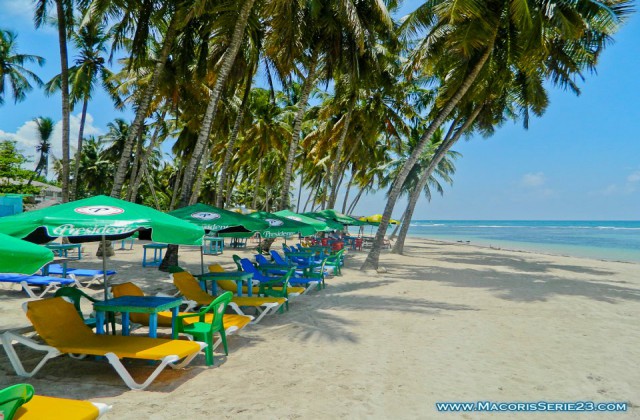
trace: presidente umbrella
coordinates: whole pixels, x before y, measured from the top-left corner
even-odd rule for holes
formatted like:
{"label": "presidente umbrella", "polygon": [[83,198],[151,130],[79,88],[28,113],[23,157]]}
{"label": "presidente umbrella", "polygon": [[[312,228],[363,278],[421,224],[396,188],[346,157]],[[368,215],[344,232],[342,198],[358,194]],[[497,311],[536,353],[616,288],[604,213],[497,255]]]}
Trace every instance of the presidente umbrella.
{"label": "presidente umbrella", "polygon": [[31,275],[38,271],[41,267],[55,259],[52,251],[44,247],[6,235],[0,233],[0,273],[14,273]]}
{"label": "presidente umbrella", "polygon": [[301,222],[313,226],[316,232],[330,231],[335,229],[330,227],[329,227],[327,223],[321,220],[301,214],[295,213],[289,210],[283,210],[273,213],[276,215],[278,215],[294,221]]}
{"label": "presidente umbrella", "polygon": [[331,230],[336,230],[340,231],[344,229],[344,225],[336,221],[318,213],[314,212],[307,212],[301,214],[305,216],[325,223]]}
{"label": "presidente umbrella", "polygon": [[[0,232],[36,243],[45,243],[57,237],[68,237],[72,243],[88,242],[102,240],[104,249],[104,240],[116,240],[128,237],[141,230],[151,229],[151,239],[158,242],[185,245],[200,245],[204,232],[202,228],[149,207],[101,195],[89,198],[66,203],[42,209],[0,218]],[[107,291],[106,268],[106,257],[103,251],[103,269],[105,296]]]}
{"label": "presidente umbrella", "polygon": [[200,226],[204,229],[216,233],[246,233],[250,235],[254,232],[263,230],[269,227],[268,223],[263,221],[254,219],[239,213],[200,203],[181,208],[167,213],[173,216]]}
{"label": "presidente umbrella", "polygon": [[[251,218],[240,213],[226,210],[214,206],[198,203],[193,205],[174,210],[167,213],[173,216],[191,223],[200,226],[207,231],[216,233],[220,236],[243,237],[253,236],[254,232],[263,230],[269,228],[269,223]],[[204,267],[203,250],[201,245],[200,249],[201,255],[201,270],[204,274]]]}
{"label": "presidente umbrella", "polygon": [[330,209],[320,211],[315,213],[318,215],[333,220],[346,226],[362,226],[366,223],[343,214],[331,209]]}
{"label": "presidente umbrella", "polygon": [[314,227],[310,225],[275,214],[261,211],[249,214],[248,217],[249,217],[269,223],[269,227],[261,231],[260,233],[263,238],[269,238],[283,237],[287,238],[298,233],[304,236],[314,235],[316,231]]}

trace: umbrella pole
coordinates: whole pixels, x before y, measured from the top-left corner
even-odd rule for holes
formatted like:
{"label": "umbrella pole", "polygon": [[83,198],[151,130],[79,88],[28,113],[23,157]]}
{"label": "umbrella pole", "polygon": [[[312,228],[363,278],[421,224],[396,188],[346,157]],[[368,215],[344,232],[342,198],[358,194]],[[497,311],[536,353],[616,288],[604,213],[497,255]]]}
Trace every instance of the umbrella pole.
{"label": "umbrella pole", "polygon": [[[103,273],[104,295],[105,301],[108,297],[107,291],[108,287],[107,282],[106,256],[106,242],[105,235],[102,235],[101,241],[102,243],[102,263]],[[107,322],[106,329],[108,335],[109,333],[109,322]]]}
{"label": "umbrella pole", "polygon": [[200,248],[201,270],[201,274],[204,274],[204,269],[203,252],[203,247],[201,244]]}

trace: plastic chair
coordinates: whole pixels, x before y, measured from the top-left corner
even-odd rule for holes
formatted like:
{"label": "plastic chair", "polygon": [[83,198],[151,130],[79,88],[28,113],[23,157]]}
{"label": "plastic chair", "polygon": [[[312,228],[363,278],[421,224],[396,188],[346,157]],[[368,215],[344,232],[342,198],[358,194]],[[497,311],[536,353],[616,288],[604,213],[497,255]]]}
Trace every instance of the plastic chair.
{"label": "plastic chair", "polygon": [[333,267],[335,275],[342,275],[341,270],[343,263],[345,249],[342,249],[335,254],[331,256],[326,259],[325,264],[328,267]]}
{"label": "plastic chair", "polygon": [[[176,329],[173,333],[173,338],[177,339],[179,333],[185,333],[195,338],[196,340],[205,342],[208,346],[204,349],[207,367],[214,364],[213,351],[213,334],[217,332],[220,336],[226,356],[228,353],[228,349],[225,331],[223,324],[223,316],[227,306],[231,302],[232,296],[232,292],[225,292],[214,300],[213,302],[206,307],[201,309],[198,313],[181,315],[177,317],[176,324]],[[184,319],[198,317],[198,322],[185,324]],[[213,314],[213,318],[210,323],[205,321],[206,314]]]}
{"label": "plastic chair", "polygon": [[[86,325],[92,328],[96,328],[96,319],[93,317],[85,317],[81,308],[81,301],[83,297],[93,303],[97,302],[97,300],[78,289],[73,287],[64,287],[57,290],[54,297],[67,297],[72,301],[78,313],[83,319]],[[116,330],[115,325],[115,315],[112,313],[108,313],[108,321],[111,326],[114,335]]]}
{"label": "plastic chair", "polygon": [[28,384],[17,384],[4,389],[0,391],[0,413],[4,413],[4,420],[9,420],[13,419],[15,413],[19,407],[31,400],[35,392],[32,386]]}

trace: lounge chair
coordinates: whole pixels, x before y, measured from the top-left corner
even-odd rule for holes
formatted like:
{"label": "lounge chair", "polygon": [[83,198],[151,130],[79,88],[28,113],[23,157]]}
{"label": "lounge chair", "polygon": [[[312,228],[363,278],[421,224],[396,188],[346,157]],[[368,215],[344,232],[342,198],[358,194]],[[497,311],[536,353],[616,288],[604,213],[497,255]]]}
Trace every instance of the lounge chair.
{"label": "lounge chair", "polygon": [[[46,344],[42,344],[7,330],[2,336],[2,344],[14,369],[19,376],[32,377],[40,370],[49,359],[65,354],[78,355],[105,356],[128,387],[135,390],[145,389],[160,373],[168,365],[174,368],[181,368],[191,362],[206,345],[205,343],[180,340],[127,336],[97,335],[87,326],[77,312],[73,304],[61,297],[28,302],[25,304],[27,315],[38,334]],[[124,358],[160,361],[159,365],[143,383],[136,382],[120,360]],[[43,358],[32,371],[26,371],[13,346],[14,340],[35,350],[47,352]],[[183,358],[182,363],[176,363]]]}
{"label": "lounge chair", "polygon": [[[255,324],[259,322],[263,317],[269,313],[273,313],[279,309],[286,302],[286,298],[234,296],[228,306],[238,314],[245,315],[240,307],[253,307],[258,312],[258,316],[251,322]],[[188,271],[171,273],[174,284],[179,291],[186,299],[194,301],[199,305],[207,306],[216,298],[203,291],[199,283]]]}
{"label": "lounge chair", "polygon": [[[218,287],[223,290],[232,292],[235,295],[237,295],[237,285],[235,281],[227,280],[217,280],[216,282]],[[287,288],[288,294],[288,299],[299,296],[304,293],[305,289],[304,287],[295,287],[291,286]],[[209,272],[224,272],[224,268],[218,264],[213,264],[208,266]],[[258,296],[260,292],[260,286],[252,286],[252,295]],[[248,287],[244,286],[242,288],[242,294],[247,295],[248,291]],[[281,287],[274,287],[275,290],[281,290]],[[238,262],[239,265],[239,259]]]}
{"label": "lounge chair", "polygon": [[0,390],[0,411],[3,415],[2,419],[7,420],[39,420],[43,419],[54,420],[90,420],[97,419],[106,412],[111,409],[111,406],[101,403],[95,403],[84,401],[61,398],[34,395],[34,388],[29,384],[17,384]]}
{"label": "lounge chair", "polygon": [[[223,319],[224,331],[228,336],[243,328],[253,320],[253,316],[245,315],[225,314]],[[137,286],[130,282],[111,286],[111,292],[115,298],[122,296],[144,296],[144,292]],[[164,312],[158,312],[158,327],[172,327],[172,314],[169,310]],[[149,326],[149,314],[143,313],[130,313],[130,321],[139,325]],[[198,322],[198,318],[184,318],[182,323],[186,324]],[[203,322],[212,323],[214,318],[213,314],[207,314]],[[222,343],[226,343],[221,338],[212,345],[212,351]],[[194,314],[187,312],[180,312],[177,316],[182,317]]]}
{"label": "lounge chair", "polygon": [[[307,278],[305,277],[291,276],[289,280],[290,285],[305,287],[303,294],[307,293],[314,288],[320,288],[323,281],[323,279],[319,277],[311,277]],[[252,264],[250,260],[245,258],[240,260],[244,272],[245,271],[253,274],[253,280],[269,283],[278,280],[278,277],[271,277],[264,274]]]}
{"label": "lounge chair", "polygon": [[[70,278],[74,279],[83,284],[84,287],[88,287],[94,284],[102,284],[103,280],[103,271],[101,270],[74,268],[67,268],[66,273]],[[64,270],[62,266],[58,264],[49,264],[48,271],[49,275],[64,275]],[[111,270],[107,270],[107,281],[111,280],[118,272]]]}
{"label": "lounge chair", "polygon": [[[76,310],[83,320],[85,324],[91,328],[95,328],[97,323],[96,319],[93,315],[88,317],[83,314],[81,307],[82,298],[94,303],[98,300],[88,295],[80,289],[73,287],[63,287],[55,291],[55,297],[65,297],[72,301]],[[112,313],[107,313],[108,321],[111,325],[113,331],[115,332],[115,315]]]}
{"label": "lounge chair", "polygon": [[74,278],[62,278],[46,276],[32,275],[33,276],[14,274],[0,274],[0,282],[20,284],[29,297],[36,299],[42,298],[48,292],[57,290],[62,286],[71,286],[69,285],[81,286]]}

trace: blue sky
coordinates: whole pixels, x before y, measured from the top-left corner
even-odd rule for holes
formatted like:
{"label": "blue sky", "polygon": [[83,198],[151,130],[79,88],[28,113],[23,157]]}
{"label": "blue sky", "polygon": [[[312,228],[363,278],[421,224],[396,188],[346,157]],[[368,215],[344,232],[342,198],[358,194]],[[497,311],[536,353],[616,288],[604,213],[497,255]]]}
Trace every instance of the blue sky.
{"label": "blue sky", "polygon": [[[463,155],[458,161],[453,186],[447,187],[443,197],[435,196],[431,202],[420,201],[413,219],[555,219],[640,220],[640,106],[640,82],[637,77],[640,66],[640,18],[635,14],[615,37],[615,42],[601,56],[597,75],[587,75],[580,97],[553,88],[550,92],[550,104],[543,118],[531,119],[529,131],[517,124],[509,123],[498,129],[495,135],[487,139],[475,136],[453,147]],[[59,72],[57,34],[53,28],[35,31],[33,27],[30,0],[0,0],[0,28],[17,31],[20,52],[42,55],[48,63],[36,71],[44,81]],[[14,105],[8,97],[0,112],[0,138],[13,138],[21,144],[26,155],[33,155],[34,137],[32,118],[41,115],[60,120],[59,96],[46,97],[36,88],[24,102]],[[130,113],[115,111],[105,94],[98,93],[89,108],[90,117],[87,134],[105,133],[107,123],[118,117],[130,118]],[[376,193],[362,199],[355,213],[377,213],[383,210],[385,202],[383,193]],[[402,212],[406,201],[399,201],[394,214],[397,218]],[[410,1],[401,9],[403,13],[411,10],[418,2]],[[77,131],[77,118],[72,118],[72,133]],[[60,154],[57,145],[53,152]]]}

